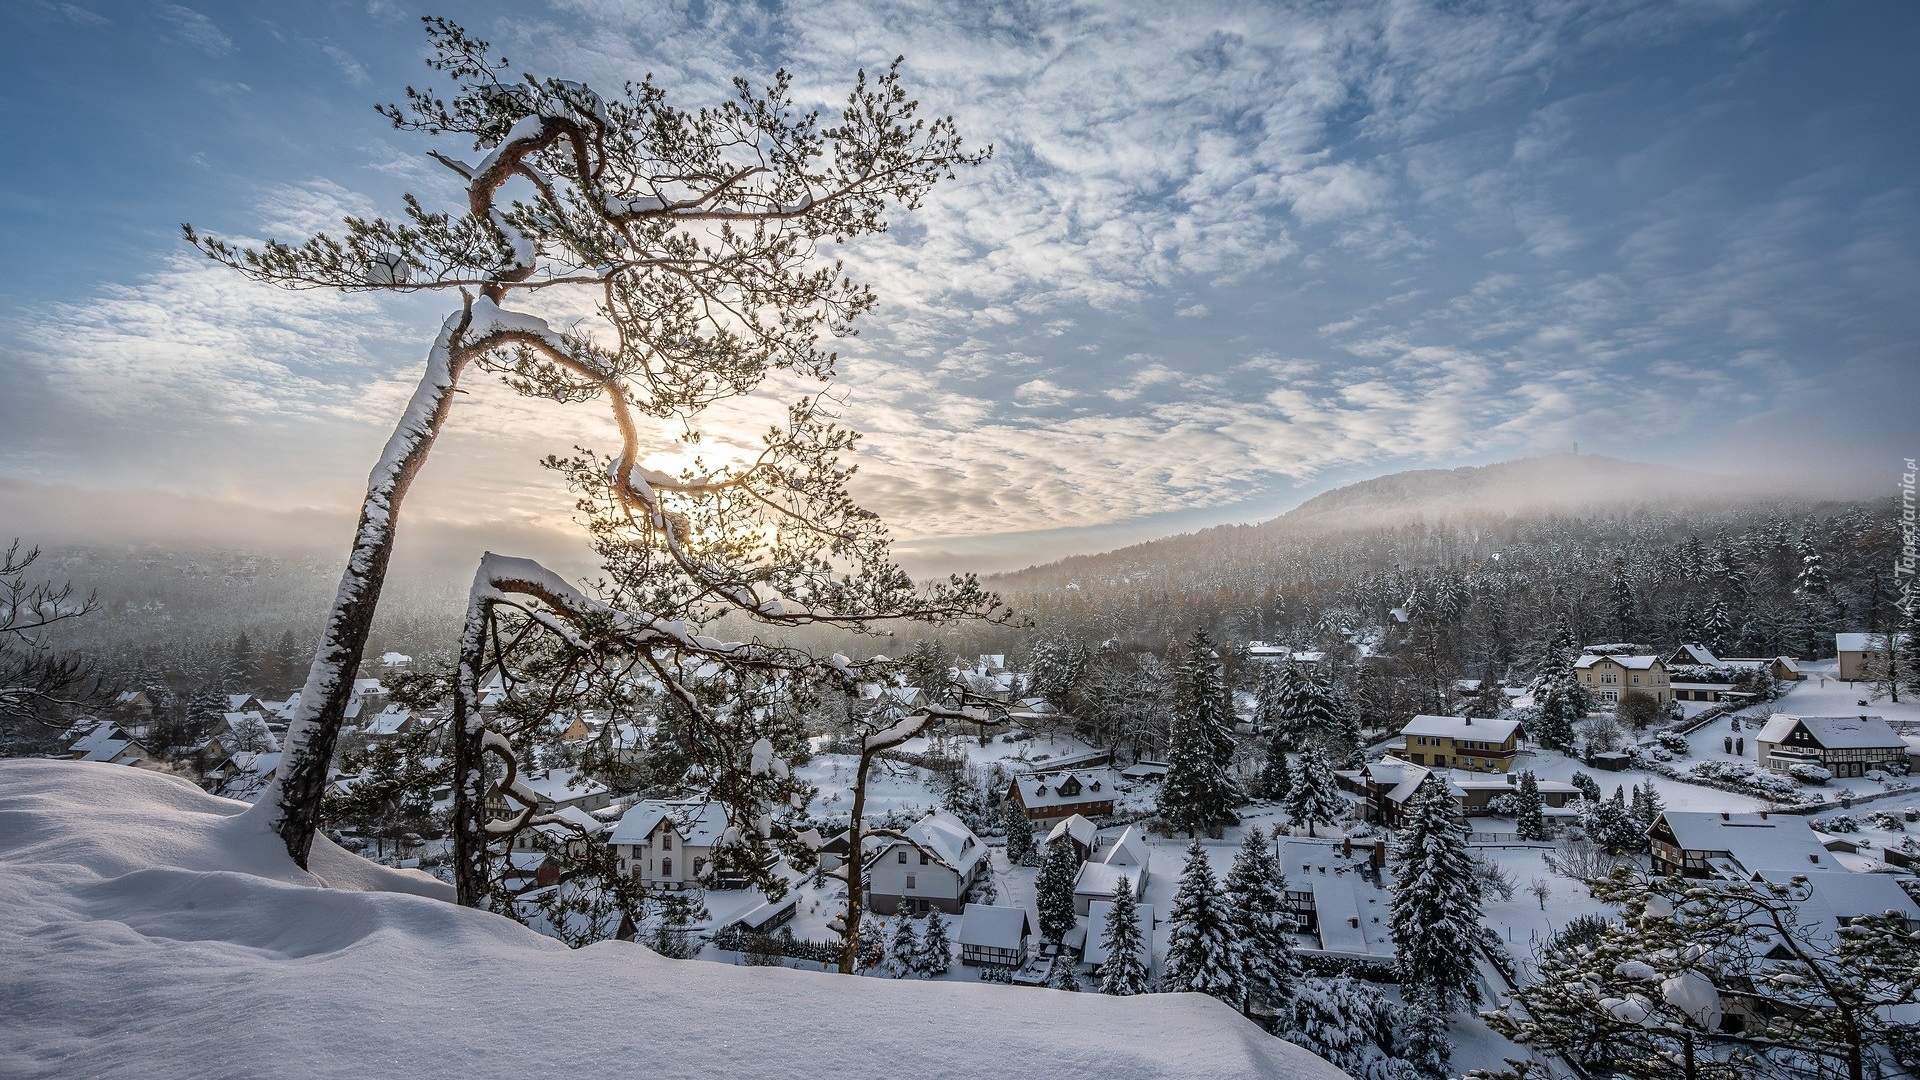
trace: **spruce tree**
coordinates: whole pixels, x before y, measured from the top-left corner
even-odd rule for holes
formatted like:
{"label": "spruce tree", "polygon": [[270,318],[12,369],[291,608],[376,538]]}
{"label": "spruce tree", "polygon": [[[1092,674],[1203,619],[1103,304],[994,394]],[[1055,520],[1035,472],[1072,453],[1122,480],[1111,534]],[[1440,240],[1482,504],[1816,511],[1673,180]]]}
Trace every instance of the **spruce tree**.
{"label": "spruce tree", "polygon": [[895,977],[901,977],[916,970],[920,947],[912,919],[904,911],[895,919],[888,945],[889,960]]}
{"label": "spruce tree", "polygon": [[1106,958],[1101,970],[1100,993],[1116,996],[1132,996],[1148,992],[1150,972],[1142,956],[1142,938],[1136,903],[1130,881],[1124,875],[1119,881],[1105,925],[1101,942]]}
{"label": "spruce tree", "polygon": [[928,915],[926,928],[920,939],[918,950],[914,955],[913,970],[922,977],[930,978],[949,972],[952,960],[950,940],[941,913],[937,909]]}
{"label": "spruce tree", "polygon": [[1007,844],[1007,856],[1010,865],[1034,866],[1036,852],[1031,823],[1017,801],[1008,798],[1003,805],[1003,818]]}
{"label": "spruce tree", "polygon": [[1041,933],[1044,940],[1061,943],[1075,926],[1073,889],[1078,867],[1074,845],[1063,836],[1046,846],[1035,886]]}
{"label": "spruce tree", "polygon": [[1244,995],[1244,970],[1242,943],[1234,937],[1232,904],[1215,879],[1206,853],[1196,838],[1187,848],[1187,862],[1172,902],[1171,923],[1163,989],[1170,992],[1203,992],[1238,1007]]}
{"label": "spruce tree", "polygon": [[1221,663],[1204,631],[1197,631],[1188,644],[1188,654],[1175,673],[1175,690],[1170,729],[1168,770],[1159,792],[1158,813],[1175,829],[1196,837],[1201,830],[1212,831],[1237,821],[1238,791],[1230,774],[1233,720]]}
{"label": "spruce tree", "polygon": [[1077,969],[1077,963],[1067,954],[1063,952],[1053,958],[1045,984],[1048,988],[1070,992],[1078,992],[1082,989]]}
{"label": "spruce tree", "polygon": [[1282,736],[1276,735],[1269,740],[1266,759],[1261,778],[1261,794],[1266,799],[1284,804],[1292,788],[1292,766],[1288,758]]}
{"label": "spruce tree", "polygon": [[1549,838],[1544,813],[1544,805],[1533,770],[1527,770],[1520,775],[1515,798],[1516,833],[1519,839],[1526,841],[1543,841]]}
{"label": "spruce tree", "polygon": [[1331,766],[1317,750],[1308,750],[1300,755],[1295,767],[1292,785],[1285,805],[1294,825],[1307,824],[1312,836],[1317,836],[1317,828],[1323,825],[1331,826],[1345,809],[1344,801],[1340,798]]}
{"label": "spruce tree", "polygon": [[1422,781],[1408,807],[1408,817],[1392,853],[1393,884],[1390,923],[1396,947],[1396,967],[1401,986],[1409,996],[1424,994],[1443,1012],[1459,1006],[1471,993],[1475,973],[1474,944],[1479,932],[1481,900],[1459,813],[1445,783],[1432,774]]}
{"label": "spruce tree", "polygon": [[1590,711],[1591,703],[1587,693],[1580,685],[1573,665],[1577,658],[1577,649],[1564,617],[1549,643],[1538,673],[1530,686],[1535,715],[1530,726],[1530,736],[1543,745],[1564,751],[1574,745],[1575,725]]}
{"label": "spruce tree", "polygon": [[1232,904],[1230,926],[1242,949],[1247,1010],[1257,1001],[1277,1010],[1290,1007],[1294,983],[1302,969],[1289,935],[1295,926],[1287,907],[1284,874],[1261,829],[1249,829],[1226,879],[1225,891]]}

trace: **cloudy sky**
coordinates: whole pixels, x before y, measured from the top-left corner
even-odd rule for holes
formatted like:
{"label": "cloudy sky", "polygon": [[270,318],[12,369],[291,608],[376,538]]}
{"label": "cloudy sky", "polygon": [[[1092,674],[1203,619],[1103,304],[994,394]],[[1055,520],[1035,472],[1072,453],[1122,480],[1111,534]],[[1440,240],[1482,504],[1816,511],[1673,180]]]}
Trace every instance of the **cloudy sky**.
{"label": "cloudy sky", "polygon": [[[1726,472],[1775,471],[1785,484],[1890,488],[1901,457],[1920,451],[1920,123],[1920,7],[1907,3],[1579,2],[1009,3],[873,0],[746,4],[526,0],[439,6],[527,69],[607,85],[651,71],[685,105],[719,100],[730,76],[790,68],[803,98],[836,100],[857,70],[903,55],[916,94],[995,155],[848,258],[883,296],[861,336],[842,344],[846,417],[867,434],[860,490],[920,565],[1019,565],[1220,522],[1261,520],[1326,487],[1403,468],[1475,464],[1568,448]],[[397,209],[401,193],[449,194],[426,140],[393,132],[370,107],[430,81],[415,10],[390,1],[292,4],[16,0],[0,7],[0,238],[0,512],[49,530],[306,529],[350,507],[438,324],[446,298],[279,293],[203,263],[178,240],[181,221],[229,235],[298,237],[347,213]],[[566,526],[568,499],[533,462],[577,443],[612,444],[591,422],[480,386],[458,411],[409,507],[418,520],[479,537]]]}

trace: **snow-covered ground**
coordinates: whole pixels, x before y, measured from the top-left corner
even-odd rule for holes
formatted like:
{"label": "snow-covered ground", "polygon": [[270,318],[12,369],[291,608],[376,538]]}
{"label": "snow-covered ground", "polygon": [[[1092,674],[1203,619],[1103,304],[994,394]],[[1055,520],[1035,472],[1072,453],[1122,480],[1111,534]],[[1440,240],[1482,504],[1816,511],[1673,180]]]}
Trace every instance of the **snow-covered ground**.
{"label": "snow-covered ground", "polygon": [[415,874],[381,868],[318,840],[311,875],[296,868],[242,805],[210,796],[180,780],[126,767],[69,762],[0,761],[0,992],[0,1075],[16,1077],[385,1076],[646,1075],[656,1077],[878,1076],[1133,1077],[1337,1077],[1331,1067],[1198,994],[1121,999],[984,985],[896,982],[662,959],[639,945],[608,941],[574,952],[501,917],[451,905],[442,885]]}

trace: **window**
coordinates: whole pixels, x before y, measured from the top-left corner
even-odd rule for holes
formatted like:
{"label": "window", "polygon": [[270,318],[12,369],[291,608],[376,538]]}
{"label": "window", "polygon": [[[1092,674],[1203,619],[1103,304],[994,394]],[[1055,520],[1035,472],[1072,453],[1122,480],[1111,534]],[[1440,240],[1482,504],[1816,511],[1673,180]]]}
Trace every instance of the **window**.
{"label": "window", "polygon": [[929,865],[929,857],[926,852],[921,852],[919,856],[919,865]]}
{"label": "window", "polygon": [[672,862],[671,858],[661,858],[661,877],[671,877],[673,872],[672,869]]}
{"label": "window", "polygon": [[906,864],[908,861],[908,854],[905,849],[901,849],[898,853],[897,861],[901,864]]}
{"label": "window", "polygon": [[664,851],[670,851],[673,847],[673,834],[669,832],[662,834],[661,840],[661,849]]}
{"label": "window", "polygon": [[905,889],[911,890],[916,887],[916,875],[912,874],[908,874],[906,877]]}

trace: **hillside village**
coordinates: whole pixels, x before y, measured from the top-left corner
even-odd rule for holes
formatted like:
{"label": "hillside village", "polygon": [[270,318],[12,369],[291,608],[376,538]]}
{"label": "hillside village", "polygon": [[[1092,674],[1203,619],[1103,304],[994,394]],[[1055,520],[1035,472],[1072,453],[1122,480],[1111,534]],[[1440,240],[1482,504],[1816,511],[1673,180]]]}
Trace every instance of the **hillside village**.
{"label": "hillside village", "polygon": [[[1403,840],[1432,816],[1429,796],[1443,792],[1449,840],[1473,871],[1478,912],[1462,992],[1478,1004],[1446,1019],[1453,1072],[1530,1060],[1557,1073],[1595,1059],[1512,1041],[1518,1029],[1496,1006],[1535,978],[1543,949],[1620,914],[1622,896],[1594,886],[1619,867],[1740,888],[1777,885],[1796,930],[1816,951],[1854,918],[1887,914],[1920,931],[1920,791],[1909,776],[1920,761],[1920,704],[1874,691],[1878,637],[1840,633],[1830,657],[1722,657],[1698,642],[1654,649],[1621,642],[1571,648],[1526,688],[1459,681],[1455,713],[1417,716],[1391,731],[1360,729],[1364,747],[1315,704],[1327,653],[1251,642],[1243,688],[1231,691],[1230,748],[1218,757],[1238,797],[1217,819],[1179,819],[1166,802],[1182,749],[1155,758],[1097,746],[1002,655],[980,655],[941,673],[953,697],[980,702],[967,719],[945,718],[882,754],[863,784],[847,729],[800,730],[794,770],[811,794],[794,823],[812,850],[769,865],[784,892],[752,888],[719,857],[730,826],[724,805],[636,778],[635,768],[663,751],[661,730],[584,711],[548,715],[522,774],[540,813],[495,860],[499,909],[570,944],[619,935],[701,962],[835,969],[850,882],[857,873],[866,909],[855,970],[867,976],[1128,993],[1191,979],[1192,951],[1226,947],[1196,936],[1195,860],[1222,878],[1258,845],[1276,870],[1295,1005],[1247,1005],[1255,1019],[1361,1076],[1408,1052],[1381,1029],[1419,1015],[1402,990],[1392,915]],[[414,661],[392,651],[367,665],[354,685],[350,732],[336,763],[334,837],[374,860],[445,874],[447,786],[421,787],[448,717],[444,703],[406,704],[395,697]],[[76,720],[58,757],[186,773],[212,793],[250,801],[271,777],[295,696],[237,692],[197,745],[156,748],[144,696],[124,693],[104,715]],[[1765,1031],[1783,1008],[1747,983],[1715,987],[1703,1039]],[[868,683],[848,713],[921,714],[942,695],[897,681]],[[865,809],[859,852],[849,850],[848,815],[857,787]],[[608,876],[632,887],[633,907],[608,901]],[[482,703],[490,716],[512,696],[496,679]],[[1876,1068],[1895,1069],[1894,1049],[1875,1048]],[[1579,715],[1552,715],[1573,699]]]}

